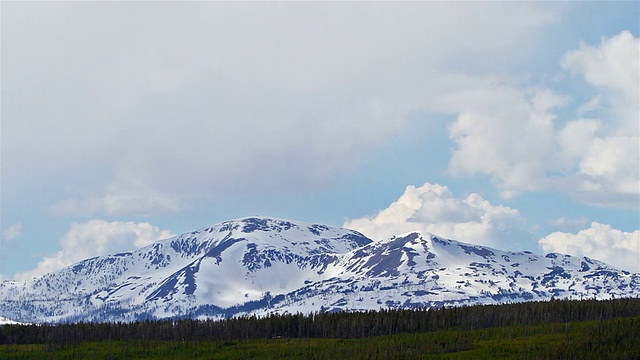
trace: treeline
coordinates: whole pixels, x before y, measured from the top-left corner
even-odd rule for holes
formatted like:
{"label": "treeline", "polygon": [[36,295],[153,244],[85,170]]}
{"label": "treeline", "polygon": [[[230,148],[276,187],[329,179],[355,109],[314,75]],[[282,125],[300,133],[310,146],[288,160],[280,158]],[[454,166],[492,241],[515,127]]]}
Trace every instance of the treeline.
{"label": "treeline", "polygon": [[445,330],[470,330],[503,326],[526,325],[612,319],[625,317],[640,316],[640,298],[626,298],[602,301],[592,300],[554,300],[547,302],[529,302],[512,304],[430,309],[386,309],[377,311],[298,314],[271,315],[264,317],[249,316],[219,320],[197,320],[187,319],[150,321],[127,323],[89,323],[26,325],[10,325],[0,326],[0,344],[49,344],[59,346],[75,345],[80,343],[110,340],[119,341],[162,341],[195,342],[213,340],[271,339],[276,338],[358,338],[405,333],[425,332]]}

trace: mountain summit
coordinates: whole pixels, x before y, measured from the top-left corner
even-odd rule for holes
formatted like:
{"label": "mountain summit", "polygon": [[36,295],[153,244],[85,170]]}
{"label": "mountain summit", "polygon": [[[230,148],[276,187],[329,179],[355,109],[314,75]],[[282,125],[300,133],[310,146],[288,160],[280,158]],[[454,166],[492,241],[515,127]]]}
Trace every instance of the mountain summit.
{"label": "mountain summit", "polygon": [[260,217],[249,217],[225,222],[167,239],[133,251],[91,258],[55,272],[27,281],[5,281],[0,286],[0,316],[20,322],[127,321],[161,318],[216,318],[250,314],[377,309],[383,307],[434,307],[566,298],[592,298],[635,297],[640,294],[640,275],[622,271],[596,260],[553,253],[542,256],[526,252],[508,252],[441,238],[431,234],[415,232],[375,242],[356,231],[319,224]]}

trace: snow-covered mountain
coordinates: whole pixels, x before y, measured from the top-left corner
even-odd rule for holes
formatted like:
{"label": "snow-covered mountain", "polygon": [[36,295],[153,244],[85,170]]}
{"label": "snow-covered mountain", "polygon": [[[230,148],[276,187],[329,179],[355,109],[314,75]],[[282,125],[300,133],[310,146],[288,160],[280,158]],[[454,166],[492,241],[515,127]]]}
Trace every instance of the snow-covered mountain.
{"label": "snow-covered mountain", "polygon": [[253,217],[229,221],[171,238],[134,251],[90,258],[71,266],[29,281],[5,281],[0,286],[0,316],[20,322],[121,321],[174,317],[214,318],[248,314],[377,309],[383,307],[449,306],[523,301],[559,298],[640,297],[640,275],[622,271],[596,260],[552,253],[542,256],[526,252],[507,252],[445,239],[426,233],[411,233],[376,242],[355,231],[323,225],[268,218]]}
{"label": "snow-covered mountain", "polygon": [[5,317],[0,317],[0,326],[3,325],[13,325],[24,324],[9,319],[3,318]]}

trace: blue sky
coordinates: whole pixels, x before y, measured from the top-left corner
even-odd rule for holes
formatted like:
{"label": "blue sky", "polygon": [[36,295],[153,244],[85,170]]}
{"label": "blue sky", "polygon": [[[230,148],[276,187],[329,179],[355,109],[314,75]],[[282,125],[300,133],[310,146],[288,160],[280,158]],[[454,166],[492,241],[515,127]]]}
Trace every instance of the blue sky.
{"label": "blue sky", "polygon": [[640,155],[638,122],[639,10],[638,2],[283,3],[236,3],[110,2],[21,3],[2,3],[1,220],[0,274],[5,278],[26,278],[65,266],[87,257],[144,246],[155,240],[237,217],[261,215],[349,226],[375,239],[416,230],[508,250],[555,251],[593,257],[628,270],[640,271]]}

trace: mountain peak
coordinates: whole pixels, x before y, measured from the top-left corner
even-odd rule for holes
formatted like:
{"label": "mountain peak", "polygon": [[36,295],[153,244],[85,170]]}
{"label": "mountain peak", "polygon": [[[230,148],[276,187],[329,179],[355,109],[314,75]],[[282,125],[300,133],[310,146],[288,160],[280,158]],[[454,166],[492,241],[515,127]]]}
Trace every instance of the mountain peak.
{"label": "mountain peak", "polygon": [[552,298],[601,298],[635,296],[640,292],[640,274],[629,274],[594,260],[553,253],[542,256],[526,252],[510,252],[438,237],[430,233],[412,232],[375,242],[356,231],[322,224],[255,216],[230,220],[164,240],[136,250],[88,259],[69,267],[30,281],[3,282],[0,287],[0,316],[22,322],[95,321],[130,321],[150,318],[189,317],[217,318],[237,315],[340,310],[364,310],[385,307],[421,307],[467,305],[514,301],[542,300]]}

